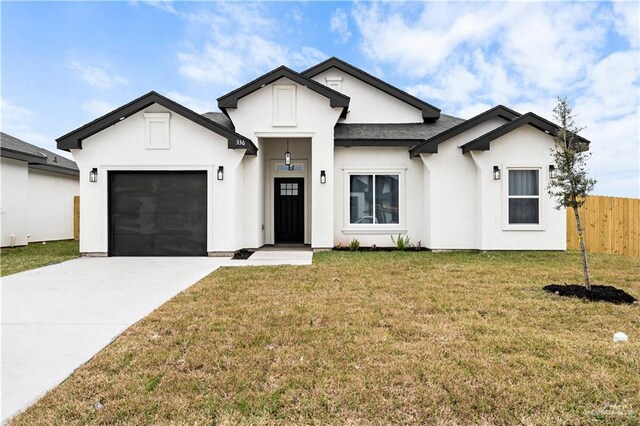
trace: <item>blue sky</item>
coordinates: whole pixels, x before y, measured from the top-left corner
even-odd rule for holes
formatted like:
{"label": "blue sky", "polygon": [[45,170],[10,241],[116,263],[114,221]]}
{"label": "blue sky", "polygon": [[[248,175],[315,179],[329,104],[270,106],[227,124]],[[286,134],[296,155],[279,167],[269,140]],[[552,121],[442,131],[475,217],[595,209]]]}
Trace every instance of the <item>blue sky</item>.
{"label": "blue sky", "polygon": [[133,2],[4,2],[0,5],[2,17],[2,130],[53,151],[55,138],[153,89],[199,112],[217,110],[215,98],[282,64],[300,71],[330,56],[339,57],[441,108],[445,113],[468,118],[500,102],[523,113],[530,111],[551,119],[555,97],[567,95],[574,105],[578,123],[586,127],[582,135],[592,140],[591,172],[598,180],[596,194],[640,197],[640,64],[639,7],[637,2],[455,2],[342,3],[338,2],[234,3],[137,1]]}

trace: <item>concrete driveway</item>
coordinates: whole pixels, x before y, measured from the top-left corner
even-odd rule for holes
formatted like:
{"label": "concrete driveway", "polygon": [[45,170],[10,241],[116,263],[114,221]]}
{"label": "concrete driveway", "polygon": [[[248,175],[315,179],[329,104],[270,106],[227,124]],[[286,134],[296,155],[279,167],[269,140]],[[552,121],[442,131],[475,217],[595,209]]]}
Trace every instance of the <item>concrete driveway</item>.
{"label": "concrete driveway", "polygon": [[1,290],[2,300],[2,396],[1,417],[3,423],[38,399],[69,376],[73,371],[87,361],[131,325],[146,316],[163,303],[221,266],[231,264],[230,260],[223,258],[82,258],[2,278]]}

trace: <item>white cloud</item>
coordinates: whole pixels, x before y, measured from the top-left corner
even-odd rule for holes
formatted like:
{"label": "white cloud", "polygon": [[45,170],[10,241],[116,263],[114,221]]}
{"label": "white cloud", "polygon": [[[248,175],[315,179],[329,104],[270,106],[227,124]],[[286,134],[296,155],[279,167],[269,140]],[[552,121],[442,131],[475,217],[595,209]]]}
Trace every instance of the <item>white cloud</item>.
{"label": "white cloud", "polygon": [[617,33],[623,37],[628,41],[630,47],[637,49],[640,45],[640,3],[633,1],[623,1],[617,0],[613,2],[613,10],[614,14],[613,21]]}
{"label": "white cloud", "polygon": [[330,31],[333,33],[338,35],[340,42],[345,43],[349,40],[352,34],[349,29],[348,17],[344,10],[340,8],[337,8],[331,17],[330,22]]}
{"label": "white cloud", "polygon": [[72,70],[86,83],[96,88],[103,89],[111,89],[120,86],[128,85],[128,81],[124,77],[110,71],[106,67],[93,65],[77,60],[70,60],[67,66]]}
{"label": "white cloud", "polygon": [[33,128],[33,122],[38,117],[30,110],[3,98],[1,104],[1,115],[2,119],[0,127],[2,131],[24,141],[51,151],[68,158],[71,158],[70,153],[57,150],[55,139],[39,132]]}
{"label": "white cloud", "polygon": [[288,29],[283,26],[281,20],[269,17],[263,5],[259,4],[216,3],[214,11],[182,15],[189,23],[192,33],[205,33],[205,41],[194,46],[187,44],[176,53],[180,64],[179,71],[182,75],[198,82],[211,82],[227,88],[242,84],[260,74],[280,65],[285,65],[295,69],[306,68],[321,61],[328,56],[312,46],[292,46],[291,40],[281,41],[282,36]]}
{"label": "white cloud", "polygon": [[218,111],[218,109],[215,105],[215,99],[208,101],[203,100],[194,98],[176,91],[171,91],[166,94],[168,98],[173,100],[198,113],[203,113],[207,112]]}
{"label": "white cloud", "polygon": [[98,117],[103,115],[117,108],[112,104],[102,100],[95,99],[82,103],[82,109],[86,111],[94,117]]}

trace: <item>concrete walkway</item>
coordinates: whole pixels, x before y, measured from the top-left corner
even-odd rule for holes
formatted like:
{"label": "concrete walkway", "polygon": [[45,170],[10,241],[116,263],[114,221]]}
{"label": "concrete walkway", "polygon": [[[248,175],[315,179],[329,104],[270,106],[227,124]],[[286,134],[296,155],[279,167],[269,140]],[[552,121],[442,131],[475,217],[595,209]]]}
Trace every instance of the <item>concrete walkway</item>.
{"label": "concrete walkway", "polygon": [[213,257],[175,258],[162,257],[152,258],[83,258],[16,274],[2,278],[1,288],[2,304],[2,351],[1,403],[0,410],[2,423],[30,405],[64,380],[75,370],[90,359],[130,326],[146,316],[159,306],[221,266],[301,265],[312,263],[312,252],[308,250],[276,249],[258,250],[247,261]]}

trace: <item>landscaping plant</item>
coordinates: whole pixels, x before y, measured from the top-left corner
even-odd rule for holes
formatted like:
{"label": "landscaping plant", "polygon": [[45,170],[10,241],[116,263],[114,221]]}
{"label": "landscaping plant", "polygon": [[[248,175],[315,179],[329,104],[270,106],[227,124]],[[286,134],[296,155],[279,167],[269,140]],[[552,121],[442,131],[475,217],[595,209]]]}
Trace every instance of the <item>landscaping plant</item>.
{"label": "landscaping plant", "polygon": [[352,251],[358,251],[360,247],[360,245],[359,241],[355,238],[349,243],[349,250]]}
{"label": "landscaping plant", "polygon": [[397,250],[406,250],[412,247],[409,236],[403,236],[399,233],[397,238],[396,240],[392,234],[391,238],[396,247]]}
{"label": "landscaping plant", "polygon": [[549,194],[556,199],[558,209],[563,207],[573,209],[580,245],[583,267],[584,280],[586,289],[591,290],[590,276],[583,232],[579,209],[586,201],[586,197],[594,188],[596,181],[588,177],[587,160],[590,156],[587,143],[577,135],[584,128],[576,125],[570,105],[566,98],[557,98],[557,103],[553,111],[556,121],[560,126],[554,138],[555,145],[552,151],[552,155],[556,172],[555,176],[550,176],[548,188]]}

